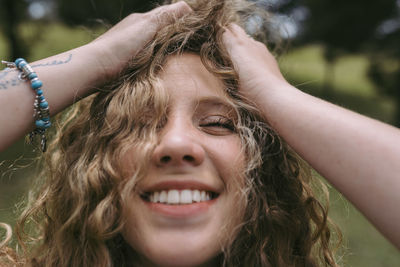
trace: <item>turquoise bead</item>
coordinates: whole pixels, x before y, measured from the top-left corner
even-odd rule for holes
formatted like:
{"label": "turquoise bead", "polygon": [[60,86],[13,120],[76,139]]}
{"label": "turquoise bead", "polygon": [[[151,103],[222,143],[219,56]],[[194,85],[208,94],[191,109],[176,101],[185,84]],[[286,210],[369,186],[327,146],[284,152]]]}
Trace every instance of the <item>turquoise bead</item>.
{"label": "turquoise bead", "polygon": [[43,109],[48,107],[48,103],[49,102],[45,101],[43,102],[42,102],[39,104],[40,108],[44,108]]}
{"label": "turquoise bead", "polygon": [[19,65],[21,62],[25,62],[26,61],[22,58],[17,58],[19,59],[16,59],[14,63],[15,63],[16,67],[19,67]]}
{"label": "turquoise bead", "polygon": [[50,127],[51,125],[50,121],[45,121],[41,119],[42,120],[36,120],[35,123],[36,127],[40,129],[46,129]]}
{"label": "turquoise bead", "polygon": [[45,100],[45,97],[42,95],[40,95],[39,98],[40,101]]}
{"label": "turquoise bead", "polygon": [[34,73],[30,73],[28,76],[28,79],[31,80],[38,77],[36,73],[32,72]]}
{"label": "turquoise bead", "polygon": [[41,119],[44,121],[47,122],[51,121],[50,120],[50,118],[49,117],[45,117]]}
{"label": "turquoise bead", "polygon": [[18,68],[20,69],[26,65],[27,65],[27,62],[23,61],[18,64]]}
{"label": "turquoise bead", "polygon": [[42,120],[36,120],[35,123],[36,127],[42,129],[44,129],[46,124],[46,122]]}
{"label": "turquoise bead", "polygon": [[36,94],[39,96],[42,96],[43,95],[43,91],[41,89],[37,89],[39,90],[36,90]]}
{"label": "turquoise bead", "polygon": [[41,88],[43,84],[42,83],[40,80],[36,80],[32,82],[31,85],[32,89],[36,90],[37,89]]}

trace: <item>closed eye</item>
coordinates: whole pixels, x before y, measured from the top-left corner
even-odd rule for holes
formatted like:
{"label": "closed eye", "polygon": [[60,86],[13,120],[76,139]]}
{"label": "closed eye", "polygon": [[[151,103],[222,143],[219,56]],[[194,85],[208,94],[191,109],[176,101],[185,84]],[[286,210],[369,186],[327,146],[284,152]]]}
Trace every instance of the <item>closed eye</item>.
{"label": "closed eye", "polygon": [[234,123],[232,120],[223,116],[210,116],[204,119],[203,119],[199,125],[201,127],[206,129],[206,131],[210,131],[219,133],[220,132],[234,132],[236,131]]}

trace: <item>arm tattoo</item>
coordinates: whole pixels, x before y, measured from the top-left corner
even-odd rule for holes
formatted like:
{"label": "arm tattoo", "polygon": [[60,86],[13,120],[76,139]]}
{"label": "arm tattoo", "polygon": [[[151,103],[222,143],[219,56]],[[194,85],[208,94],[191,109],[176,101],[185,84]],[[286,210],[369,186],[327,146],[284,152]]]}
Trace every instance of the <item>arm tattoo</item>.
{"label": "arm tattoo", "polygon": [[[0,90],[5,90],[11,87],[17,86],[23,82],[18,78],[18,71],[16,70],[5,70],[0,73]],[[8,76],[8,78],[5,77]]]}
{"label": "arm tattoo", "polygon": [[[5,90],[11,87],[13,87],[17,86],[22,82],[18,77],[18,71],[13,69],[6,69],[0,72],[0,90]],[[65,64],[69,63],[72,59],[72,54],[69,54],[67,58],[64,60],[55,60],[45,63],[38,64],[32,65],[32,68],[41,67],[46,67]]]}
{"label": "arm tattoo", "polygon": [[51,66],[65,64],[69,63],[72,59],[72,54],[69,54],[68,58],[65,60],[56,60],[42,64],[40,64],[32,65],[33,69],[35,67],[37,67]]}

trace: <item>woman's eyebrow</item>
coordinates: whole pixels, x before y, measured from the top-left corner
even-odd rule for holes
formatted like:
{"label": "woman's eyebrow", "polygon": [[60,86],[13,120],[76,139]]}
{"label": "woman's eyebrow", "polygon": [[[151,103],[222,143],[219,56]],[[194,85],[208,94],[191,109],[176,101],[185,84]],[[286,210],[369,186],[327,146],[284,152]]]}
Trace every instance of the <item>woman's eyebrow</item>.
{"label": "woman's eyebrow", "polygon": [[208,96],[204,97],[201,97],[201,98],[197,100],[197,106],[201,106],[203,108],[208,108],[215,107],[225,109],[229,111],[230,110],[233,108],[232,104],[228,101],[223,98],[225,97],[213,96]]}

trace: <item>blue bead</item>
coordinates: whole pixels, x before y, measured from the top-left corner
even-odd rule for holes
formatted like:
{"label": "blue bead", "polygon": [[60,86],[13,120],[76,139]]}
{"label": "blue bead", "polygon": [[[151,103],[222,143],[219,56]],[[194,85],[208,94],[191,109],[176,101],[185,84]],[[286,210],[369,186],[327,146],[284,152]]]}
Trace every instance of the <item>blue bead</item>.
{"label": "blue bead", "polygon": [[42,96],[43,95],[43,91],[41,89],[37,89],[39,90],[36,90],[36,94],[39,96]]}
{"label": "blue bead", "polygon": [[26,65],[27,65],[27,62],[26,61],[22,61],[16,66],[20,69]]}
{"label": "blue bead", "polygon": [[45,121],[42,119],[40,120],[36,120],[35,123],[36,127],[40,129],[46,129],[50,127],[51,127],[51,122],[49,121]]}
{"label": "blue bead", "polygon": [[36,127],[41,129],[45,129],[46,122],[42,120],[36,120],[35,123]]}
{"label": "blue bead", "polygon": [[40,101],[45,100],[45,97],[42,95],[40,95],[39,98]]}
{"label": "blue bead", "polygon": [[20,58],[16,59],[14,63],[15,63],[16,67],[19,67],[19,65],[21,62],[25,62],[26,64],[26,62],[23,58]]}
{"label": "blue bead", "polygon": [[31,73],[28,75],[28,79],[31,80],[38,77],[36,73]]}
{"label": "blue bead", "polygon": [[46,101],[42,102],[38,105],[42,108],[47,108],[48,106],[48,102]]}
{"label": "blue bead", "polygon": [[50,118],[49,117],[45,117],[41,119],[44,121],[50,123],[49,120],[50,122]]}
{"label": "blue bead", "polygon": [[37,89],[41,88],[43,84],[42,83],[40,80],[35,80],[37,81],[33,81],[31,84],[32,89],[36,90]]}

